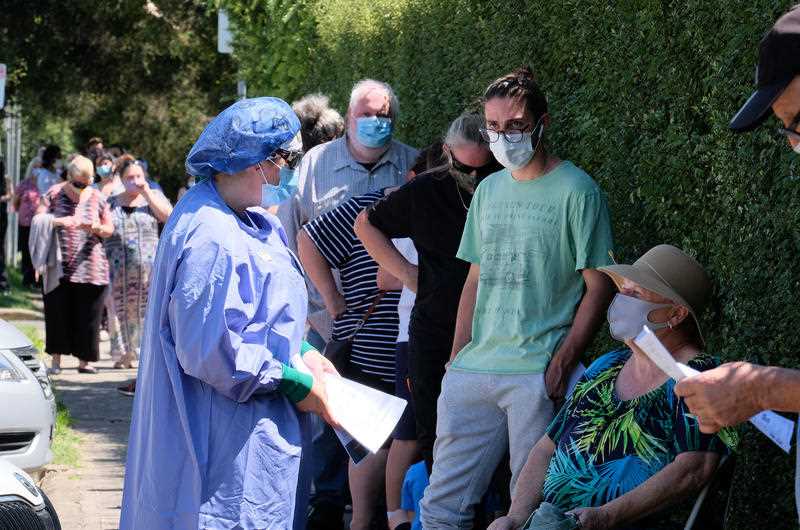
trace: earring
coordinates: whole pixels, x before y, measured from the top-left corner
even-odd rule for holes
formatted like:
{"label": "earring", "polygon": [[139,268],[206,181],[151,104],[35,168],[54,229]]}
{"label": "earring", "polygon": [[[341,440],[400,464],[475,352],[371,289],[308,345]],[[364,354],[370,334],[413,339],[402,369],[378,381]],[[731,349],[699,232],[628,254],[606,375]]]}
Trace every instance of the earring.
{"label": "earring", "polygon": [[671,319],[667,321],[668,327],[671,330],[673,330],[673,326],[671,320]]}

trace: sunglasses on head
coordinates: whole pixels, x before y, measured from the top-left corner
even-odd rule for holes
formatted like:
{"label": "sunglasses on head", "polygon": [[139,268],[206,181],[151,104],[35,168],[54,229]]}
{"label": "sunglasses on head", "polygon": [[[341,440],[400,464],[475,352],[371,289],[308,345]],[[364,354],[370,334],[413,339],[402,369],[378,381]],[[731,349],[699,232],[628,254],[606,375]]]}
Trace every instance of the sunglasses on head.
{"label": "sunglasses on head", "polygon": [[302,152],[298,151],[291,151],[279,149],[274,153],[274,156],[278,156],[282,158],[286,163],[287,167],[294,170],[299,163],[302,157]]}
{"label": "sunglasses on head", "polygon": [[498,170],[498,164],[493,160],[491,160],[482,166],[476,167],[461,163],[453,155],[451,158],[451,165],[453,169],[465,174],[470,174],[474,171],[478,178],[483,178]]}

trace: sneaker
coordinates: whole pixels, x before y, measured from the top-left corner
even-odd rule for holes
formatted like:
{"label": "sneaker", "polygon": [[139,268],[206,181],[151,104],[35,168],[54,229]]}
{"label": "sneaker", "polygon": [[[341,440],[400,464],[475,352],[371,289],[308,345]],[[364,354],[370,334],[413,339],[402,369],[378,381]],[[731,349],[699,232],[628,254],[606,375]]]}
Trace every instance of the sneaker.
{"label": "sneaker", "polygon": [[51,367],[47,369],[48,376],[49,375],[57,375],[61,374],[62,371],[60,367],[56,366],[55,367]]}
{"label": "sneaker", "polygon": [[135,395],[136,383],[135,379],[123,386],[117,388],[118,392],[125,396],[132,397]]}

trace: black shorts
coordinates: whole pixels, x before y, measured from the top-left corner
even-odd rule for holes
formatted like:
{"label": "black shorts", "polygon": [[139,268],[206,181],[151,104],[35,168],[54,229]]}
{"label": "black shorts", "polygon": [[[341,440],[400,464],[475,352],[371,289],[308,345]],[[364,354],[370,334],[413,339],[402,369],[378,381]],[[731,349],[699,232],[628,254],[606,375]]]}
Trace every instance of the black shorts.
{"label": "black shorts", "polygon": [[402,440],[417,440],[416,423],[413,402],[409,388],[408,371],[408,342],[397,343],[395,360],[396,364],[395,387],[395,395],[400,398],[405,399],[408,403],[392,435],[393,439]]}

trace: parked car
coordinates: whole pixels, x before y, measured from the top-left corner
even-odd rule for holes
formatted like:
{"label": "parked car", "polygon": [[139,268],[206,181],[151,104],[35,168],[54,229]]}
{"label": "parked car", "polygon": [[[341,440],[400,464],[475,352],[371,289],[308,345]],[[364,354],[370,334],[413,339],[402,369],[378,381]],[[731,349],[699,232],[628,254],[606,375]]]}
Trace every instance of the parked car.
{"label": "parked car", "polygon": [[26,472],[0,457],[0,528],[4,530],[61,530],[60,522],[54,508],[44,492],[37,488],[33,480]]}
{"label": "parked car", "polygon": [[50,448],[56,416],[56,405],[51,385],[44,366],[35,347],[27,337],[11,324],[0,319],[0,401],[3,405],[0,409],[0,457],[29,472],[33,472],[51,461],[52,453]]}

